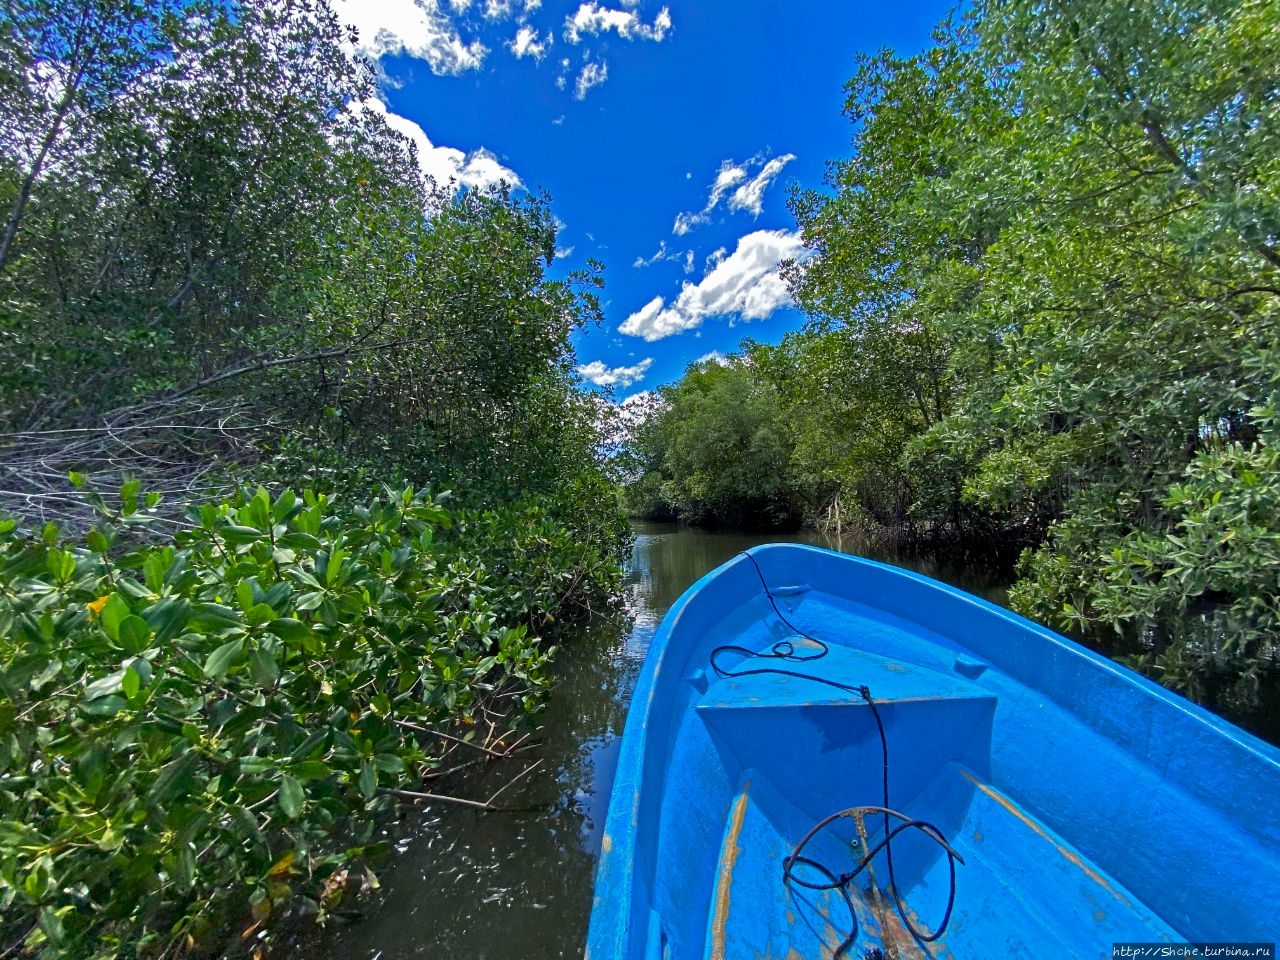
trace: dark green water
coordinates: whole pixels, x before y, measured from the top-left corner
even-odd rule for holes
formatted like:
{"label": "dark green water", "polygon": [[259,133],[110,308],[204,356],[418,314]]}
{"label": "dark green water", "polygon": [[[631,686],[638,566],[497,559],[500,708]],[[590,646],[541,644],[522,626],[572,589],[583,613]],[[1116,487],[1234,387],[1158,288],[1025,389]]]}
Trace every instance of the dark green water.
{"label": "dark green water", "polygon": [[[682,529],[672,525],[639,524],[627,578],[624,612],[614,619],[598,622],[579,642],[565,644],[557,659],[558,682],[542,719],[541,746],[511,765],[496,764],[467,782],[451,783],[448,793],[485,798],[534,759],[544,764],[502,796],[518,812],[484,813],[446,805],[416,811],[387,832],[397,853],[379,872],[382,889],[357,906],[362,916],[350,923],[332,927],[294,952],[296,956],[377,960],[426,957],[465,960],[531,960],[580,956],[586,935],[594,872],[627,705],[645,652],[665,612],[690,584],[740,551],[765,541],[790,540],[858,552],[852,543],[839,544],[816,536],[772,537]],[[941,565],[912,557],[879,555],[867,550],[866,555],[912,568],[998,601],[1003,598],[999,576],[990,570]]]}

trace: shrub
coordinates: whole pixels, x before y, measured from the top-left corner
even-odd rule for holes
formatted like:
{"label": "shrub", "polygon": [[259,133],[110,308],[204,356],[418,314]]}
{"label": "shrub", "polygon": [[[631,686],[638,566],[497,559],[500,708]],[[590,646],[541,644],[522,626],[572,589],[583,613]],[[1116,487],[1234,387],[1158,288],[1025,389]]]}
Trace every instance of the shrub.
{"label": "shrub", "polygon": [[37,537],[0,523],[0,863],[0,952],[66,957],[150,956],[177,942],[198,951],[231,919],[266,922],[290,907],[323,912],[322,884],[335,870],[367,853],[375,822],[396,808],[392,790],[419,779],[439,763],[439,741],[430,731],[470,722],[499,696],[515,721],[538,708],[550,653],[510,612],[524,600],[488,587],[489,567],[504,562],[471,553],[467,538],[447,534],[455,519],[439,500],[406,488],[340,514],[328,497],[286,491],[273,499],[264,489],[190,511],[191,530],[141,546],[130,531],[146,518],[134,488],[122,491],[123,510],[88,533],[84,545],[66,542],[51,524]]}

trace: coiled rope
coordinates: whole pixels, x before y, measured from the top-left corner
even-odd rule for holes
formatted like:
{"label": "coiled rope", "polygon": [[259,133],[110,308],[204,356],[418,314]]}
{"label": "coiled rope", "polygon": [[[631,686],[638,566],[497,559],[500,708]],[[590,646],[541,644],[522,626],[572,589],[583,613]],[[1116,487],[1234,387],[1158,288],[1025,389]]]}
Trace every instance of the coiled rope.
{"label": "coiled rope", "polygon": [[[837,890],[845,900],[853,920],[853,930],[834,954],[839,957],[852,947],[858,932],[857,918],[848,887],[882,850],[885,854],[890,889],[897,912],[906,930],[918,940],[927,943],[936,941],[943,935],[950,921],[956,894],[956,863],[965,864],[935,825],[908,816],[891,808],[889,783],[890,755],[884,724],[877,705],[867,685],[854,686],[822,676],[776,666],[730,669],[721,665],[717,659],[725,655],[738,655],[748,660],[805,663],[823,659],[830,651],[829,645],[797,627],[780,609],[759,564],[750,552],[742,551],[754,568],[775,615],[795,635],[818,648],[813,652],[799,653],[791,639],[778,640],[767,654],[731,644],[716,647],[710,654],[710,665],[719,678],[735,678],[756,675],[780,675],[816,682],[860,697],[868,704],[878,730],[882,754],[882,805],[852,807],[833,814],[818,822],[793,849],[783,862],[783,881],[814,890]],[[893,856],[893,840],[905,830],[917,830],[938,844],[948,856],[950,885],[947,903],[942,919],[933,932],[923,931],[910,920],[896,881]],[[833,823],[846,818],[855,823],[865,853],[850,871],[838,874],[822,864],[801,854],[814,837]],[[868,850],[864,817],[875,814],[883,815],[884,838]],[[796,876],[793,870],[799,863],[827,877],[825,882],[807,881]],[[901,822],[891,828],[891,817]]]}

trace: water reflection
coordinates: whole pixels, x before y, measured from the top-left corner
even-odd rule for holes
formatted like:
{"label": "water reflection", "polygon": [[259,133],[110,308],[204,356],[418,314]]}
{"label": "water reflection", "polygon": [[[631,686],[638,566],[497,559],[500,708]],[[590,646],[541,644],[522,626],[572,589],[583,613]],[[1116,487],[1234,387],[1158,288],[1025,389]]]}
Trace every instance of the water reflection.
{"label": "water reflection", "polygon": [[[682,529],[674,525],[641,524],[627,573],[623,609],[615,616],[598,621],[584,637],[564,645],[557,659],[558,684],[542,717],[542,747],[515,762],[525,764],[542,757],[543,765],[502,796],[513,811],[487,814],[450,806],[414,811],[387,833],[398,854],[381,872],[381,891],[359,906],[364,917],[347,926],[330,928],[297,952],[299,956],[380,960],[420,957],[478,960],[533,960],[581,956],[592,897],[592,884],[627,705],[646,650],[665,612],[690,584],[740,551],[770,539],[817,543],[911,567],[998,601],[1003,597],[1000,574],[976,566],[950,566],[908,555],[889,556],[809,535],[770,537]],[[449,793],[486,797],[524,767],[496,765],[449,784]]]}

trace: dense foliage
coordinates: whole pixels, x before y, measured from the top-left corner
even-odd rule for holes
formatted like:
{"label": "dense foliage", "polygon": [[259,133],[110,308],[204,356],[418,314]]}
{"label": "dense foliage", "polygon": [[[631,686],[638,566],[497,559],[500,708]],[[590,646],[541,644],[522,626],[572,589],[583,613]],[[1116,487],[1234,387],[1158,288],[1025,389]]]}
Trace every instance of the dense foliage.
{"label": "dense foliage", "polygon": [[1277,688],[1280,624],[1274,553],[1280,538],[1275,443],[1280,381],[1280,68],[1273,52],[1280,37],[1280,10],[1264,0],[1021,2],[980,3],[960,23],[939,29],[935,48],[913,58],[884,53],[865,58],[847,88],[846,112],[855,125],[854,153],[831,166],[827,191],[796,191],[791,204],[813,256],[788,267],[790,287],[810,322],[776,348],[750,347],[747,365],[776,390],[774,420],[784,431],[790,489],[813,518],[905,527],[932,536],[1025,547],[1011,602],[1024,613],[1099,642],[1175,687],[1227,710],[1242,711]]}
{"label": "dense foliage", "polygon": [[689,523],[767,528],[785,526],[796,519],[796,505],[788,482],[787,443],[776,419],[777,397],[773,385],[742,363],[724,365],[711,361],[693,365],[680,382],[660,388],[637,425],[623,459],[634,479],[625,495],[631,512],[652,517],[674,517]]}
{"label": "dense foliage", "polygon": [[[595,271],[550,279],[556,227],[546,199],[432,184],[420,176],[412,144],[388,128],[367,68],[346,55],[343,30],[322,0],[269,0],[233,5],[187,0],[124,4],[109,0],[24,0],[5,9],[1,43],[15,54],[0,86],[0,204],[8,213],[7,242],[0,259],[0,425],[11,433],[2,458],[12,478],[0,492],[9,511],[37,517],[65,513],[65,471],[78,469],[102,489],[115,489],[132,472],[151,489],[186,495],[232,472],[369,491],[383,481],[450,486],[468,503],[557,491],[564,479],[597,474],[596,404],[576,389],[569,333],[599,319]],[[74,444],[53,430],[81,430]]]}
{"label": "dense foliage", "polygon": [[341,865],[354,869],[400,788],[417,789],[479,716],[496,736],[537,707],[551,652],[547,635],[596,611],[617,590],[627,530],[600,458],[600,402],[579,391],[569,333],[598,319],[598,268],[554,279],[555,222],[545,197],[432,183],[422,177],[412,144],[387,126],[369,66],[351,58],[347,34],[323,0],[16,0],[0,9],[0,514],[0,607],[0,955],[143,956],[214,948],[230,920],[268,928],[282,913],[327,910]]}
{"label": "dense foliage", "polygon": [[[535,610],[541,625],[592,592],[569,557],[581,560],[584,549],[566,543],[567,531],[524,515],[519,537],[502,539],[458,529],[470,525],[487,531],[499,518],[457,516],[438,501],[406,488],[339,513],[325,495],[284,493],[273,500],[262,488],[227,503],[191,508],[191,528],[170,542],[116,550],[141,519],[134,490],[124,490],[124,515],[92,529],[83,543],[67,542],[51,524],[40,536],[19,536],[11,520],[0,526],[0,846],[0,920],[6,952],[21,946],[48,956],[146,956],[174,943],[207,948],[228,919],[263,922],[290,908],[323,914],[335,871],[365,855],[399,788],[416,789],[439,765],[444,741],[438,732],[499,719],[504,728],[537,708],[551,652],[520,619]],[[542,563],[530,540],[557,563]]]}

